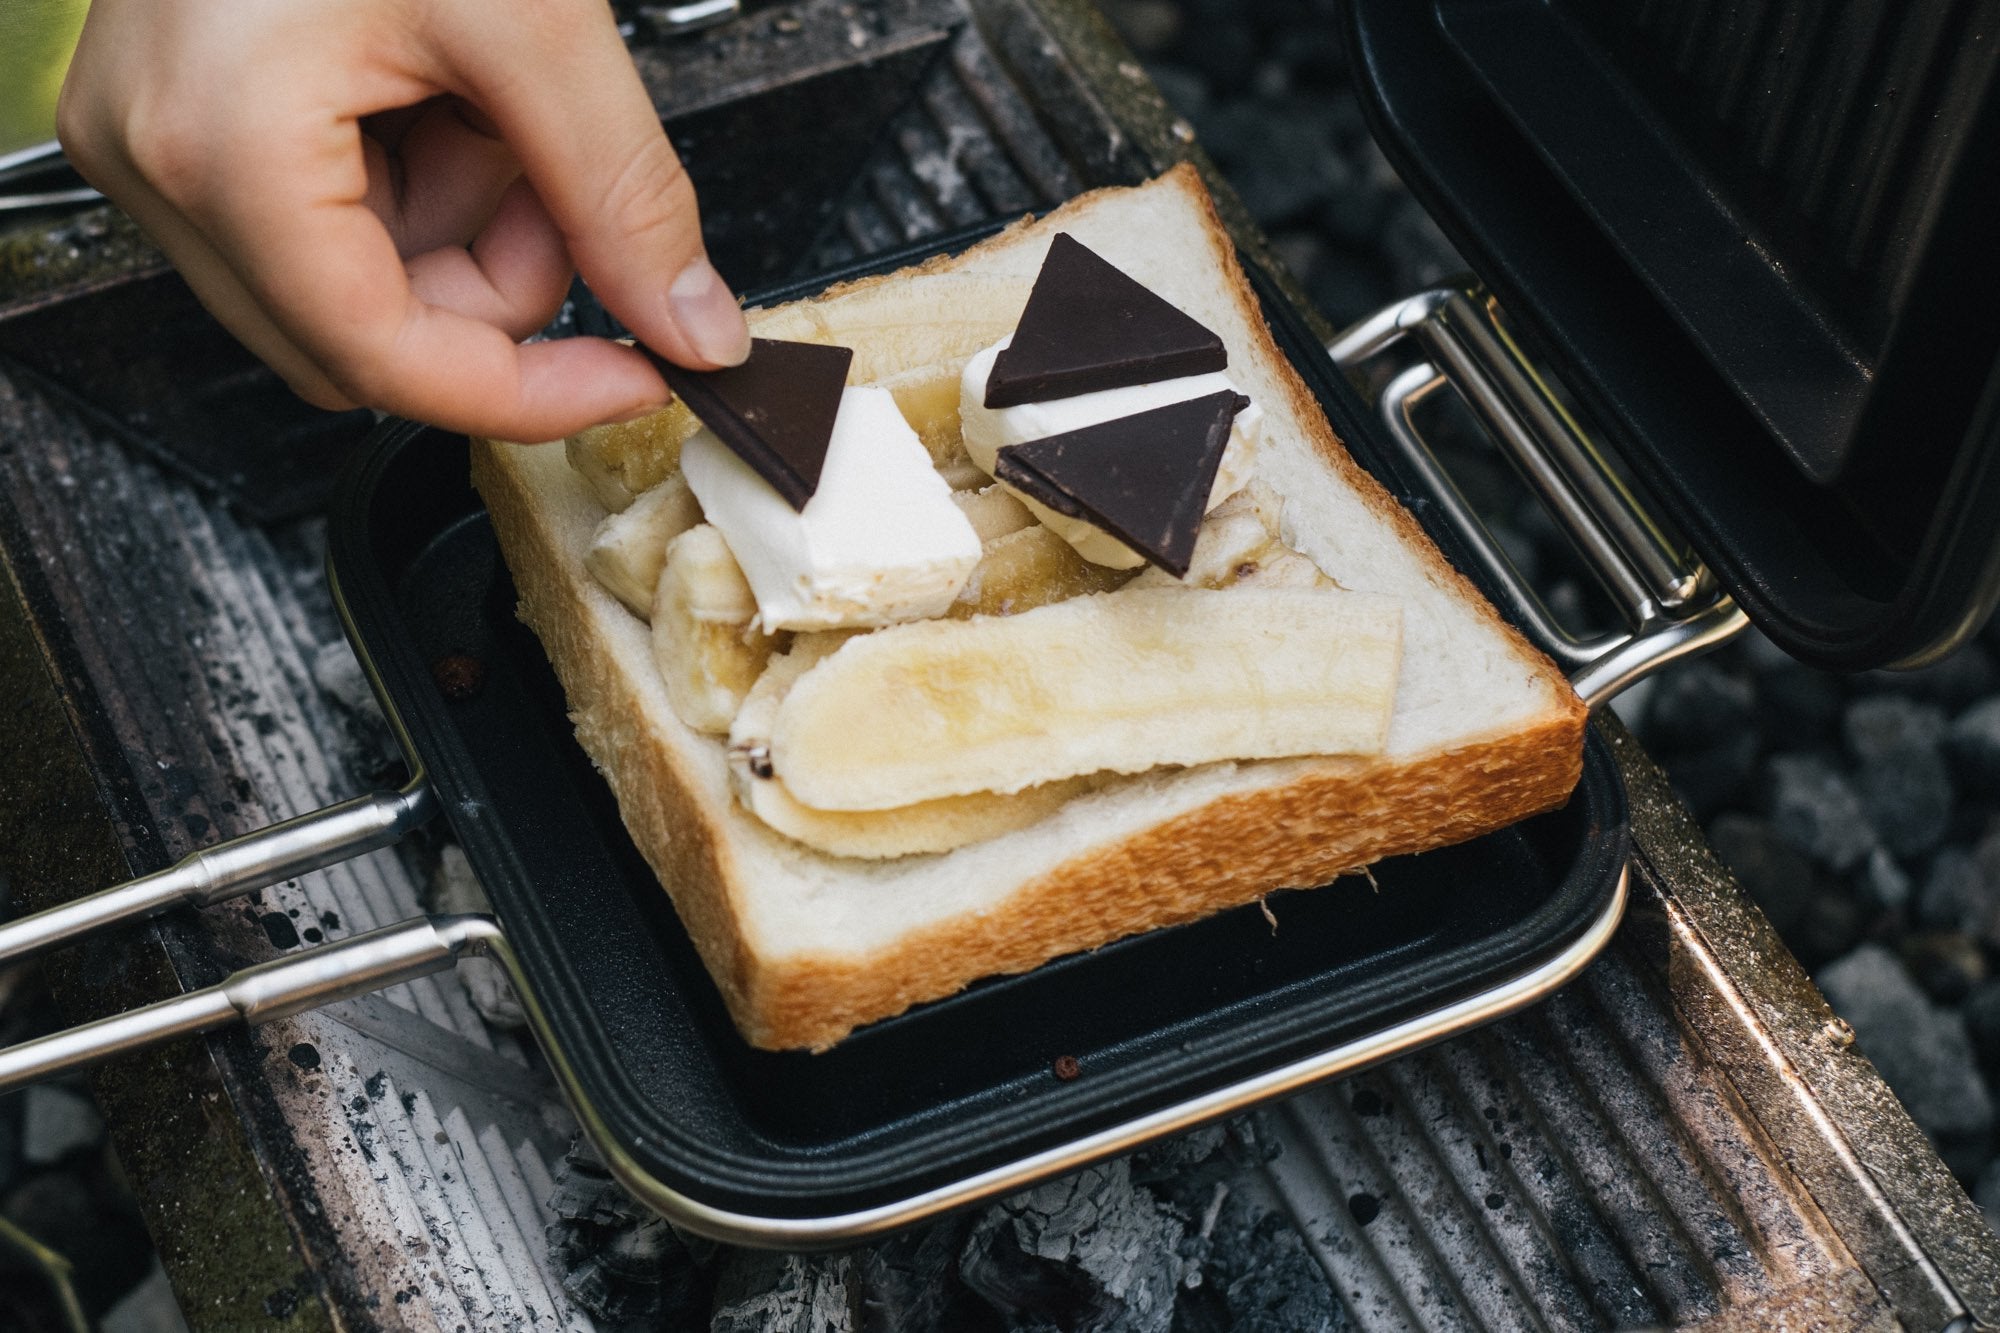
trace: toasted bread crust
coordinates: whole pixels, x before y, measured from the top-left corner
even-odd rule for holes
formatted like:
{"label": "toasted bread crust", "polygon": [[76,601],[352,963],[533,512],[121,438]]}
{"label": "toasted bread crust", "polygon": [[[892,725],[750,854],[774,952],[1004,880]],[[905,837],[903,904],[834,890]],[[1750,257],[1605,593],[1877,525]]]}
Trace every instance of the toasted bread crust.
{"label": "toasted bread crust", "polygon": [[[766,953],[750,938],[728,822],[740,816],[704,793],[671,739],[655,726],[592,629],[585,572],[571,568],[538,511],[541,502],[496,447],[475,441],[472,471],[519,589],[522,619],[538,633],[570,701],[579,739],[610,783],[634,842],[663,882],[746,1040],[768,1049],[829,1046],[860,1025],[953,993],[982,976],[1025,971],[1053,958],[1255,900],[1279,888],[1318,884],[1386,857],[1461,842],[1563,804],[1580,777],[1586,710],[1557,672],[1438,554],[1413,518],[1343,450],[1303,381],[1274,354],[1291,410],[1330,469],[1421,552],[1434,579],[1468,601],[1550,685],[1552,707],[1536,721],[1414,759],[1331,759],[1280,785],[1223,797],[1114,843],[1089,848],[1013,891],[995,909],[905,931],[888,946],[867,954]],[[1191,167],[1163,179],[1199,199],[1203,222],[1223,255],[1234,249]],[[1232,262],[1224,277],[1251,328],[1265,328],[1255,295]],[[1087,194],[1040,222],[1023,222],[989,243],[1004,244],[1026,228],[1050,229],[1095,197]],[[896,280],[893,275],[844,286],[831,295]],[[925,273],[950,268],[955,257],[923,264]]]}

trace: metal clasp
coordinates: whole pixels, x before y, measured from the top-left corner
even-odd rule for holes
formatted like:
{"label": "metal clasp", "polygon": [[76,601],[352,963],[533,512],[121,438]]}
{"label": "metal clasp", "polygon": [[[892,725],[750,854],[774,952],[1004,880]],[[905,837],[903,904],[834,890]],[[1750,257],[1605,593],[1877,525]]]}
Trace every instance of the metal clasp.
{"label": "metal clasp", "polygon": [[[1395,375],[1374,403],[1389,436],[1423,481],[1519,624],[1568,675],[1578,694],[1592,710],[1670,662],[1711,650],[1748,628],[1748,620],[1696,559],[1674,545],[1606,461],[1602,451],[1505,329],[1491,295],[1470,283],[1433,289],[1395,303],[1338,335],[1327,349],[1342,370],[1351,369],[1407,337],[1429,358]],[[1626,628],[1581,639],[1557,622],[1443,468],[1413,419],[1415,407],[1446,385],[1453,388],[1559,524],[1618,608]]]}

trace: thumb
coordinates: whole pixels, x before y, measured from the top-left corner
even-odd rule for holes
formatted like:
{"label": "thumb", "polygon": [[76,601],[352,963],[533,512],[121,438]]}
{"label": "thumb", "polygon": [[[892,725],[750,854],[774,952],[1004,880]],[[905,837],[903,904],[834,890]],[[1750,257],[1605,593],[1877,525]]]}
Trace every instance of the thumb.
{"label": "thumb", "polygon": [[749,334],[736,300],[705,254],[695,193],[602,0],[510,7],[506,21],[496,23],[491,5],[461,1],[488,50],[461,65],[477,101],[515,152],[585,280],[607,307],[643,342],[676,363],[699,369],[738,364],[749,354]]}

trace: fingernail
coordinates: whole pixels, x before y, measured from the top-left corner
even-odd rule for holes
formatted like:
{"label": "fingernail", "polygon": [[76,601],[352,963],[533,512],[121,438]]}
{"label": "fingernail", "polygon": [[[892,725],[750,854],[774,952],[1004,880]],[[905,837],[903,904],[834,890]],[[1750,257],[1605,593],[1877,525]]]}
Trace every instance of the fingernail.
{"label": "fingernail", "polygon": [[665,407],[669,399],[650,400],[623,414],[607,419],[602,425],[621,425],[636,421],[657,413]]}
{"label": "fingernail", "polygon": [[727,285],[705,257],[698,257],[687,265],[675,279],[668,290],[669,308],[678,326],[700,356],[725,367],[740,364],[750,353],[750,337],[743,315]]}

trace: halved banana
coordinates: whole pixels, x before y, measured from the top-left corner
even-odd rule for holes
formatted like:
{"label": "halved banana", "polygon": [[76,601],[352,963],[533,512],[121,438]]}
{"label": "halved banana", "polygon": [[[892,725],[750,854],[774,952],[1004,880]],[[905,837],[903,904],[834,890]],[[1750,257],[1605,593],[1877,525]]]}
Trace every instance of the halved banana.
{"label": "halved banana", "polygon": [[597,528],[584,557],[585,566],[607,590],[643,619],[649,618],[669,542],[702,521],[702,511],[679,471],[641,495],[624,511],[610,514]]}
{"label": "halved banana", "polygon": [[1136,589],[1073,599],[1013,616],[895,625],[850,641],[801,677],[780,704],[771,730],[770,767],[798,801],[821,810],[882,810],[970,792],[1015,792],[1038,784],[1101,771],[1134,773],[1160,766],[1301,755],[1362,755],[1380,752],[1393,708],[1401,652],[1401,608],[1394,600],[1335,590],[1239,587],[1223,591],[1181,588]]}
{"label": "halved banana", "polygon": [[620,512],[679,469],[680,446],[700,428],[701,423],[678,398],[660,410],[636,421],[586,428],[565,441],[566,457],[609,511]]}
{"label": "halved banana", "polygon": [[849,384],[873,384],[910,369],[963,360],[1014,330],[1032,287],[1034,274],[990,276],[946,272],[903,274],[890,284],[865,280],[845,290],[835,289],[812,303],[745,313],[755,336],[837,344],[855,349]]}
{"label": "halved banana", "polygon": [[1050,529],[1030,520],[1030,525],[985,542],[981,559],[945,615],[950,618],[1013,615],[1046,605],[1118,588],[1131,578],[1131,571],[1113,569],[1090,562]]}
{"label": "halved banana", "polygon": [[1338,587],[1337,583],[1320,572],[1308,558],[1284,545],[1280,537],[1282,500],[1262,482],[1253,481],[1208,514],[1198,532],[1196,546],[1184,580],[1156,567],[1148,568],[1128,585],[1134,588],[1188,586],[1222,588],[1243,585],[1290,587]]}
{"label": "halved banana", "polygon": [[984,793],[944,798],[889,810],[858,812],[816,810],[798,802],[769,768],[769,729],[781,701],[798,678],[853,635],[841,632],[799,634],[790,652],[774,657],[743,703],[730,730],[731,786],[740,804],[773,830],[822,852],[871,860],[943,852],[1032,825],[1067,801],[1099,784],[1087,776],[1049,784],[1006,796]]}
{"label": "halved banana", "polygon": [[675,713],[686,725],[704,732],[725,733],[773,652],[784,646],[783,636],[768,636],[749,629],[757,608],[750,588],[717,528],[703,523],[682,533],[669,542],[651,608],[653,654]]}

